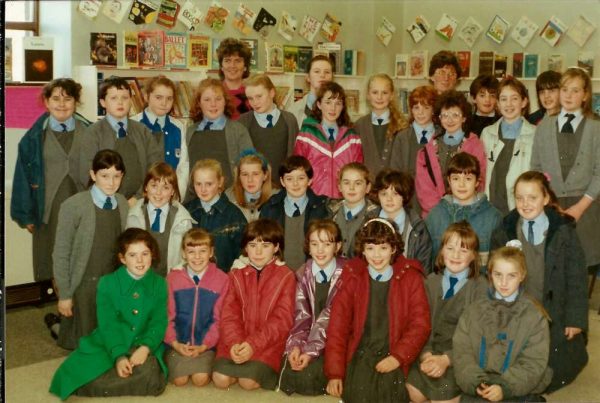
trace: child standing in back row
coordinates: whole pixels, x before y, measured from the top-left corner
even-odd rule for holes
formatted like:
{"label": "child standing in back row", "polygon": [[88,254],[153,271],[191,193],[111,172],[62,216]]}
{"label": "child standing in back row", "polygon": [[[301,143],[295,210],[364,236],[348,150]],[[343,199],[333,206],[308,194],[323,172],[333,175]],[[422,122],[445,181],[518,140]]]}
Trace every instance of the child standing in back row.
{"label": "child standing in back row", "polygon": [[469,91],[475,107],[471,120],[471,131],[480,137],[484,128],[495,123],[499,118],[496,112],[497,100],[499,92],[498,87],[498,79],[492,75],[483,74],[479,76],[471,83]]}
{"label": "child standing in back row", "polygon": [[307,68],[305,80],[308,85],[309,89],[308,93],[298,101],[294,102],[292,98],[286,109],[295,116],[299,126],[301,126],[304,120],[312,114],[313,107],[316,101],[318,91],[322,84],[333,80],[333,74],[334,66],[328,56],[322,55],[317,55],[309,61]]}

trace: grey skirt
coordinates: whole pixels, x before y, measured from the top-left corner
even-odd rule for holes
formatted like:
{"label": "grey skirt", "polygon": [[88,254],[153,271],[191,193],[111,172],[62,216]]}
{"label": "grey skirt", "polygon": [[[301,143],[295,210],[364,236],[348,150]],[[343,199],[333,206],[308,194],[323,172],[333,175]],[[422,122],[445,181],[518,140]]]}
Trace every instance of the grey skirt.
{"label": "grey skirt", "polygon": [[199,373],[211,374],[215,353],[213,350],[208,350],[196,357],[189,357],[183,356],[170,347],[164,354],[164,359],[167,366],[169,375],[168,374],[169,381],[173,381],[176,378],[193,375]]}
{"label": "grey skirt", "polygon": [[269,366],[259,361],[248,361],[242,364],[236,364],[231,359],[219,358],[214,362],[213,371],[235,378],[247,378],[252,379],[258,383],[262,389],[274,390],[276,388],[278,380],[278,374]]}
{"label": "grey skirt", "polygon": [[454,374],[453,367],[449,366],[443,376],[439,378],[432,378],[423,373],[419,367],[419,363],[415,362],[411,367],[408,377],[406,382],[417,389],[426,397],[430,400],[449,400],[461,394],[460,389],[456,383]]}

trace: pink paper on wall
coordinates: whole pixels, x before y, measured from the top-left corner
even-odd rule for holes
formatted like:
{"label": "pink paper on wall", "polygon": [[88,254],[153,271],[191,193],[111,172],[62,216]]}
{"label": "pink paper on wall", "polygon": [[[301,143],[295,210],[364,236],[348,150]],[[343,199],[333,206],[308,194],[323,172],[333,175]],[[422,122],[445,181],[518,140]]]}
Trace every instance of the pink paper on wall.
{"label": "pink paper on wall", "polygon": [[39,99],[42,88],[41,86],[5,86],[5,128],[22,128],[26,129],[30,128],[40,115],[47,111]]}

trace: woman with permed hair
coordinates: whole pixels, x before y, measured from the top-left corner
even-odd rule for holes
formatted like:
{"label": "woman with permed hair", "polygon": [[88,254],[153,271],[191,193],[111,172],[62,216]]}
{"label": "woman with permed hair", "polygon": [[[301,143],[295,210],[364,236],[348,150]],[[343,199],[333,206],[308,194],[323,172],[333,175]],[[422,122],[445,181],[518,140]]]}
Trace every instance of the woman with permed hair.
{"label": "woman with permed hair", "polygon": [[250,76],[250,63],[252,52],[246,43],[234,38],[226,38],[220,44],[217,50],[217,54],[219,65],[219,76],[232,99],[235,107],[235,110],[231,118],[236,121],[241,114],[250,111],[250,105],[245,94],[245,88],[242,80]]}

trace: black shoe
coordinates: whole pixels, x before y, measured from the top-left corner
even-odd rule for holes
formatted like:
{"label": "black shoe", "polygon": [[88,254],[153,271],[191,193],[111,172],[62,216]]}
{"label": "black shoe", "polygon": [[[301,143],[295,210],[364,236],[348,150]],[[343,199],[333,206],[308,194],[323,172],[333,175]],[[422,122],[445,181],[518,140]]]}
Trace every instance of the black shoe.
{"label": "black shoe", "polygon": [[48,329],[49,329],[54,325],[61,322],[60,317],[57,315],[53,313],[49,313],[44,316],[44,321]]}

